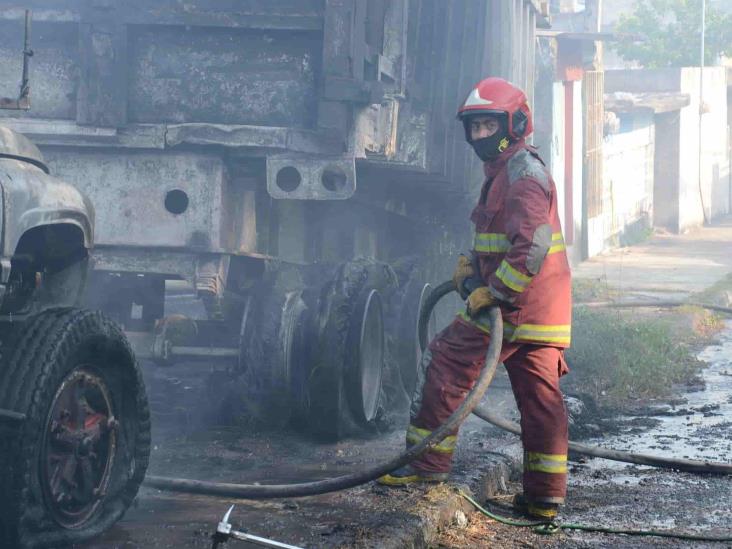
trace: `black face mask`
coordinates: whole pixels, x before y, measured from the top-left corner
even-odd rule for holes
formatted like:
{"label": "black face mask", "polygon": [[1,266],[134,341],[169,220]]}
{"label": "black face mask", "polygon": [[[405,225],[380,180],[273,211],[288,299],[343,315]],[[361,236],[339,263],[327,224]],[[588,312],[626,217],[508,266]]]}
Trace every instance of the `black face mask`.
{"label": "black face mask", "polygon": [[503,131],[499,131],[491,136],[471,141],[470,142],[471,145],[480,159],[485,162],[493,160],[500,155],[503,151],[507,149],[510,144],[509,139]]}

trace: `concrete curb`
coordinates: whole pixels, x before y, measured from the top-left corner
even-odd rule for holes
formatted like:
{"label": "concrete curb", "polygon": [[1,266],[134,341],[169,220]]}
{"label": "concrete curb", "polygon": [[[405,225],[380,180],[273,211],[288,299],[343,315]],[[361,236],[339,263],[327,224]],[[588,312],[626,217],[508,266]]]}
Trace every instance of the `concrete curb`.
{"label": "concrete curb", "polygon": [[500,452],[491,452],[485,458],[485,464],[481,464],[479,473],[458,475],[454,481],[427,488],[422,498],[423,504],[416,509],[405,526],[386,526],[371,547],[382,549],[424,549],[433,546],[440,530],[452,524],[458,511],[467,515],[475,510],[472,505],[458,494],[458,488],[477,500],[481,501],[505,489],[505,482],[520,473],[522,466],[522,445],[518,442],[502,448]]}

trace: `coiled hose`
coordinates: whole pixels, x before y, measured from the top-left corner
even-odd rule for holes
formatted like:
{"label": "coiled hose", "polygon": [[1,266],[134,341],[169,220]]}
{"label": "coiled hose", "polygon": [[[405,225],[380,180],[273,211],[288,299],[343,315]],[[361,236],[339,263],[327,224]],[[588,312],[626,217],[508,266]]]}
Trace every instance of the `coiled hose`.
{"label": "coiled hose", "polygon": [[147,486],[163,490],[245,499],[288,498],[314,495],[338,491],[364,484],[407,464],[425,451],[435,446],[460,425],[482,398],[493,378],[497,367],[501,348],[503,326],[500,310],[496,307],[490,307],[481,321],[489,324],[494,335],[487,351],[485,365],[474,387],[460,407],[449,417],[445,423],[420,443],[410,448],[392,460],[360,472],[324,480],[302,483],[282,485],[255,485],[215,482],[148,475],[143,483]]}
{"label": "coiled hose", "polygon": [[[659,468],[667,468],[695,473],[732,474],[732,464],[676,458],[669,458],[657,456],[624,452],[581,444],[569,441],[569,449],[580,454],[622,462],[653,466]],[[423,352],[427,344],[427,327],[434,308],[441,299],[456,289],[452,281],[448,281],[437,286],[427,298],[420,314],[418,326],[418,334],[420,347]],[[645,301],[624,303],[602,302],[584,304],[590,307],[653,307],[670,308],[686,305],[696,306],[732,315],[732,308],[700,303],[670,302],[661,302]],[[508,420],[489,410],[485,406],[479,405],[473,409],[473,413],[478,417],[497,427],[521,436],[521,427],[514,422]]]}

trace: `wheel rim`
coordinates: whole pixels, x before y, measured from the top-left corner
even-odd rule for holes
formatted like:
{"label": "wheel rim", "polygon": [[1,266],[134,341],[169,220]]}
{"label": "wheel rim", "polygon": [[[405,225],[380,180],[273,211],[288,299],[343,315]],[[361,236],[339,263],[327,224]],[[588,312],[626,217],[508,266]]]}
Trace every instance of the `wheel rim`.
{"label": "wheel rim", "polygon": [[56,521],[63,527],[74,528],[83,525],[94,513],[106,494],[116,453],[118,423],[115,417],[111,396],[107,386],[103,379],[87,366],[79,366],[67,375],[55,393],[46,421],[40,459],[41,484],[48,508]]}
{"label": "wheel rim", "polygon": [[380,296],[378,290],[371,290],[365,300],[360,320],[356,369],[357,373],[354,390],[357,396],[358,404],[358,416],[361,421],[370,422],[377,416],[383,371],[384,349],[384,331],[382,309]]}

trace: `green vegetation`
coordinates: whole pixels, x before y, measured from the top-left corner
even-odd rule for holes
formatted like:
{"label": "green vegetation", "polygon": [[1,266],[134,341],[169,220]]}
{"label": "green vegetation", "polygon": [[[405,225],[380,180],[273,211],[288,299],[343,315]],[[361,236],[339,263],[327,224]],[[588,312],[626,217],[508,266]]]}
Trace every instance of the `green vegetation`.
{"label": "green vegetation", "polygon": [[701,364],[696,358],[692,346],[698,336],[693,329],[680,329],[678,319],[687,315],[659,314],[640,315],[637,311],[622,311],[607,309],[592,309],[579,306],[574,309],[572,348],[567,351],[567,360],[573,373],[566,380],[572,391],[588,394],[600,401],[617,402],[630,399],[663,397],[672,394],[675,384],[691,382],[696,376]]}
{"label": "green vegetation", "polygon": [[[624,39],[615,43],[614,47],[623,58],[633,60],[648,68],[692,66],[698,66],[700,59],[702,8],[702,0],[639,0],[636,4],[633,12],[621,16],[615,28],[616,33],[637,36],[640,40]],[[706,19],[705,64],[716,64],[716,60],[719,55],[732,56],[732,15],[722,12],[707,0]]]}

